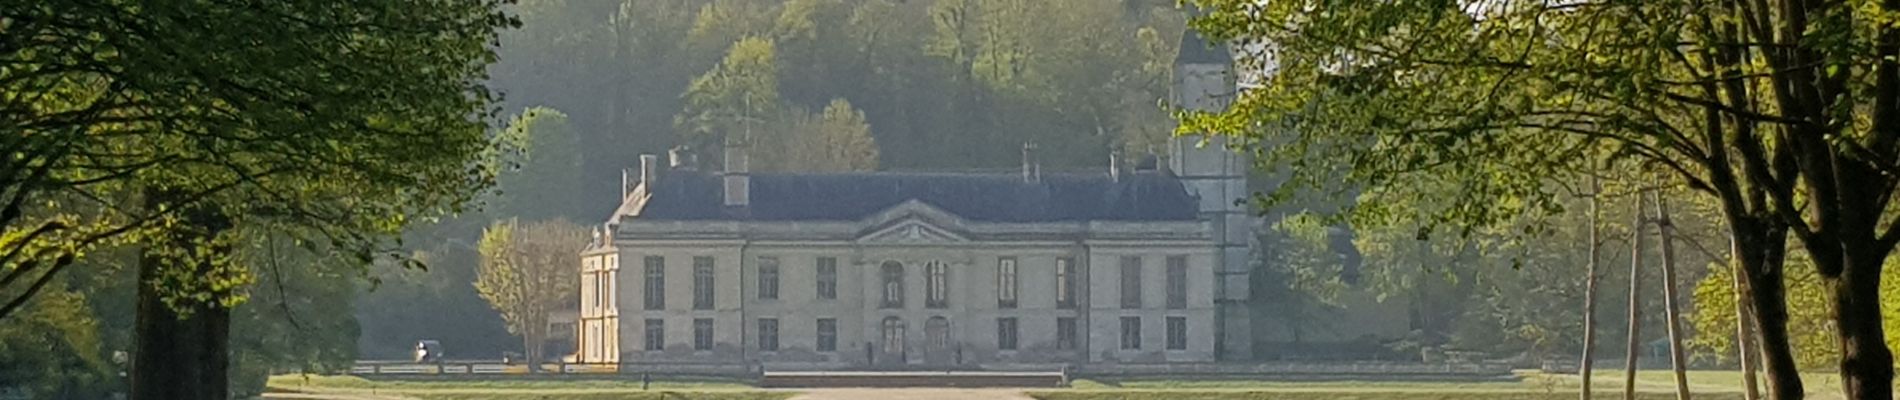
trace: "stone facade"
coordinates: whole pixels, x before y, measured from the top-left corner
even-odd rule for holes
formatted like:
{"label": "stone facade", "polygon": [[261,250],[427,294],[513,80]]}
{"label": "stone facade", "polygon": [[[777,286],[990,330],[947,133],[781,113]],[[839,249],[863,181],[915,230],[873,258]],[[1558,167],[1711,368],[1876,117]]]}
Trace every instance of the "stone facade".
{"label": "stone facade", "polygon": [[[970,222],[921,202],[909,202],[861,221],[814,223],[678,222],[624,223],[613,239],[620,265],[618,302],[619,359],[602,361],[747,363],[833,367],[939,366],[1137,361],[1212,361],[1214,249],[1200,221],[1179,222],[1028,224]],[[1140,304],[1124,309],[1120,292],[1124,258],[1138,263]],[[1123,347],[1122,318],[1136,318],[1140,342]],[[1180,268],[1182,283],[1170,294],[1168,268]],[[664,304],[646,305],[648,287],[660,288]],[[659,266],[661,284],[646,284],[648,264]],[[1168,326],[1170,317],[1183,329],[1170,348]],[[709,260],[712,272],[709,284],[698,277]],[[647,323],[658,321],[663,333],[649,336]],[[711,346],[699,342],[709,321]],[[711,290],[711,305],[698,301],[704,290]],[[613,346],[603,341],[583,341],[585,346]],[[1073,301],[1060,298],[1066,288]]]}

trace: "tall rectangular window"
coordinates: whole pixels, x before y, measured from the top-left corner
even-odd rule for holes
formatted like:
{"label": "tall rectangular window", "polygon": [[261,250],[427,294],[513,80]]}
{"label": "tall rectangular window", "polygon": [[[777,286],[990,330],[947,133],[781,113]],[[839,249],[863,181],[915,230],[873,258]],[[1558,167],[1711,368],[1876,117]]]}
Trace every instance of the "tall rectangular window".
{"label": "tall rectangular window", "polygon": [[1141,328],[1141,322],[1139,317],[1129,316],[1120,318],[1121,334],[1120,348],[1126,350],[1140,350],[1142,339]]}
{"label": "tall rectangular window", "polygon": [[714,258],[707,256],[698,256],[693,258],[694,282],[693,286],[694,302],[693,309],[698,310],[709,310],[714,308],[715,291],[714,282]]}
{"label": "tall rectangular window", "polygon": [[663,310],[665,306],[665,260],[663,256],[645,256],[644,261],[644,273],[645,277],[644,288],[644,309],[649,310]]}
{"label": "tall rectangular window", "polygon": [[940,262],[933,262],[926,265],[926,285],[928,289],[926,304],[926,308],[946,308],[948,304],[948,288],[947,265]]}
{"label": "tall rectangular window", "polygon": [[904,266],[896,261],[888,261],[881,266],[882,288],[882,297],[881,308],[904,308]]}
{"label": "tall rectangular window", "polygon": [[596,273],[588,272],[582,274],[581,288],[581,305],[583,312],[588,312],[597,311],[599,307],[597,297],[597,286],[595,282],[598,278]]}
{"label": "tall rectangular window", "polygon": [[816,322],[816,350],[822,352],[832,352],[837,350],[837,327],[836,320],[831,318],[819,318]]}
{"label": "tall rectangular window", "polygon": [[997,278],[997,296],[998,308],[1007,309],[1017,308],[1017,294],[1018,290],[1017,267],[1016,259],[1012,257],[999,258],[996,272]]}
{"label": "tall rectangular window", "polygon": [[646,319],[644,322],[644,349],[648,351],[660,351],[664,349],[665,343],[665,328],[663,319]]}
{"label": "tall rectangular window", "polygon": [[598,310],[606,310],[608,302],[608,294],[606,272],[594,273],[594,280],[595,286],[594,293],[596,297],[593,304]]}
{"label": "tall rectangular window", "polygon": [[1016,350],[1018,343],[1018,332],[1017,319],[1012,317],[1006,317],[996,319],[997,327],[997,345],[999,350]]}
{"label": "tall rectangular window", "polygon": [[714,345],[714,324],[713,319],[707,318],[699,318],[693,320],[694,338],[694,349],[702,351],[708,350],[712,350]]}
{"label": "tall rectangular window", "polygon": [[1067,309],[1076,308],[1076,295],[1075,291],[1076,275],[1074,259],[1069,257],[1063,257],[1056,260],[1055,278],[1056,286],[1056,300],[1058,308]]}
{"label": "tall rectangular window", "polygon": [[758,342],[759,350],[764,351],[777,351],[779,347],[779,328],[778,319],[774,318],[762,318],[758,320]]}
{"label": "tall rectangular window", "polygon": [[1187,347],[1187,322],[1186,317],[1166,317],[1166,348],[1169,350],[1185,350]]}
{"label": "tall rectangular window", "polygon": [[1077,332],[1076,319],[1072,317],[1058,317],[1056,320],[1056,348],[1063,350],[1072,350],[1077,348]]}
{"label": "tall rectangular window", "polygon": [[1166,307],[1170,309],[1185,309],[1187,305],[1187,272],[1188,268],[1186,256],[1175,255],[1167,257],[1166,296]]}
{"label": "tall rectangular window", "polygon": [[818,299],[827,300],[832,300],[837,298],[837,258],[833,257],[820,257],[817,259],[816,272],[816,295]]}
{"label": "tall rectangular window", "polygon": [[1123,256],[1120,260],[1120,307],[1126,309],[1137,309],[1142,307],[1142,259],[1138,256]]}
{"label": "tall rectangular window", "polygon": [[780,276],[779,261],[777,257],[762,257],[759,259],[758,282],[758,298],[762,300],[774,300],[778,298]]}
{"label": "tall rectangular window", "polygon": [[604,299],[606,302],[604,306],[609,312],[617,312],[618,299],[617,295],[618,289],[617,270],[611,270],[601,273],[605,281],[603,285],[606,292]]}

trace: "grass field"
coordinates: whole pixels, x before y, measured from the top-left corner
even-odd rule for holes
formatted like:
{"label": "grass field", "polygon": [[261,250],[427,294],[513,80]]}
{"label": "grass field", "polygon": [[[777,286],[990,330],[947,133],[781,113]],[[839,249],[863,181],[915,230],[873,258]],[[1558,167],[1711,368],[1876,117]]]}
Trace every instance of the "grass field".
{"label": "grass field", "polygon": [[[1522,372],[1513,380],[1478,382],[1354,381],[1178,380],[1075,380],[1069,388],[1027,390],[1025,395],[1043,400],[1175,400],[1179,399],[1258,400],[1575,400],[1579,381],[1578,376]],[[520,400],[537,399],[623,400],[694,399],[725,400],[783,400],[799,393],[759,389],[740,382],[656,381],[644,392],[637,380],[483,380],[468,381],[370,380],[356,377],[283,375],[270,378],[272,390],[367,400],[398,399]],[[1687,377],[1696,399],[1733,400],[1742,398],[1739,372],[1693,371]],[[1638,374],[1636,385],[1640,400],[1674,399],[1673,377],[1666,371],[1645,371]],[[1803,375],[1812,400],[1839,400],[1838,378],[1828,373]],[[1622,375],[1620,371],[1600,371],[1593,375],[1598,399],[1622,399]]]}
{"label": "grass field", "polygon": [[[1352,400],[1576,400],[1581,380],[1576,375],[1550,375],[1534,372],[1522,372],[1516,381],[1476,382],[1340,381],[1297,382],[1279,381],[1184,381],[1176,380],[1076,381],[1067,389],[1029,391],[1031,397],[1047,400],[1166,400],[1189,399],[1238,400],[1316,400],[1329,399]],[[1740,373],[1731,371],[1690,371],[1688,378],[1692,394],[1698,399],[1727,400],[1743,398]],[[1637,375],[1636,386],[1639,399],[1674,399],[1674,377],[1667,371],[1642,371]],[[1624,385],[1622,371],[1598,371],[1592,375],[1594,398],[1621,399]],[[1803,378],[1812,400],[1839,400],[1838,378],[1829,374],[1808,374]]]}
{"label": "grass field", "polygon": [[464,381],[438,380],[372,380],[350,376],[279,375],[270,378],[267,385],[273,391],[326,395],[341,399],[496,400],[574,399],[579,400],[663,400],[686,399],[727,400],[780,400],[790,397],[794,393],[762,391],[742,383],[691,381],[653,381],[649,390],[642,390],[639,380],[470,380]]}

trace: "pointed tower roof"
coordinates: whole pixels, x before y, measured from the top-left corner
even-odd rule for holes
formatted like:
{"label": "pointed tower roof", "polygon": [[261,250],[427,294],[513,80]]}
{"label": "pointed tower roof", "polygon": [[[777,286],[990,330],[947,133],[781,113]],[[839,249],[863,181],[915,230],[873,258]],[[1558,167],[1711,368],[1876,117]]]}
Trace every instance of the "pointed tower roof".
{"label": "pointed tower roof", "polygon": [[[1204,36],[1196,29],[1190,27],[1184,30],[1175,64],[1231,64],[1234,59],[1226,43],[1212,41]],[[1196,7],[1187,11],[1192,19],[1205,15],[1205,12]]]}

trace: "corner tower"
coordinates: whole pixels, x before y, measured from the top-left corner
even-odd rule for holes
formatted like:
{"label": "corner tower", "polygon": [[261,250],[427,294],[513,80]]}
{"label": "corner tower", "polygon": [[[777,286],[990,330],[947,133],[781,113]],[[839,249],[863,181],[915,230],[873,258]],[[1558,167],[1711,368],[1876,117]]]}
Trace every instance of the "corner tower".
{"label": "corner tower", "polygon": [[[1220,360],[1247,360],[1253,357],[1251,312],[1247,309],[1251,283],[1251,245],[1253,235],[1248,210],[1247,170],[1251,162],[1243,153],[1229,148],[1227,138],[1216,135],[1179,136],[1170,141],[1169,166],[1182,180],[1190,193],[1198,197],[1200,218],[1209,223],[1219,250],[1215,272],[1216,328],[1216,352]],[[1179,53],[1173,67],[1171,99],[1177,106],[1197,111],[1217,111],[1223,109],[1237,92],[1232,55],[1226,46],[1212,44],[1190,28],[1183,35]]]}

